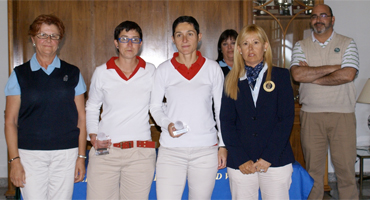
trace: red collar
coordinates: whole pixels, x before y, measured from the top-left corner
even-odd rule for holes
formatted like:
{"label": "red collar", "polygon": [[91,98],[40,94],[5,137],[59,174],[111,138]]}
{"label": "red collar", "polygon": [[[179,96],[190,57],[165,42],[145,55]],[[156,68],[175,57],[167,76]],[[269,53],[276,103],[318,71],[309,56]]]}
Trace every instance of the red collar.
{"label": "red collar", "polygon": [[202,55],[200,51],[197,51],[196,54],[198,57],[198,58],[195,63],[193,63],[189,69],[183,64],[177,62],[176,57],[180,56],[179,55],[179,53],[177,52],[173,54],[173,58],[171,59],[171,63],[180,74],[187,79],[190,80],[197,74],[205,62],[206,60]]}
{"label": "red collar", "polygon": [[139,62],[138,64],[128,79],[115,63],[115,60],[119,58],[117,57],[113,57],[106,63],[107,67],[107,69],[112,69],[116,70],[116,71],[121,78],[127,81],[135,75],[139,69],[141,67],[145,69],[146,63],[143,59],[138,56],[135,57],[139,60]]}

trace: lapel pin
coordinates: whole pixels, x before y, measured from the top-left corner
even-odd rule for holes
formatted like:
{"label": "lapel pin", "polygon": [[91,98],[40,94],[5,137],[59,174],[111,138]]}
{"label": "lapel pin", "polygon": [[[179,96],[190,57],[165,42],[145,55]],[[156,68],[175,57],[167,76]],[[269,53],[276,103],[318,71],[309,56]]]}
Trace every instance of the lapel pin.
{"label": "lapel pin", "polygon": [[263,85],[264,90],[267,92],[271,92],[275,89],[275,85],[273,81],[266,81]]}

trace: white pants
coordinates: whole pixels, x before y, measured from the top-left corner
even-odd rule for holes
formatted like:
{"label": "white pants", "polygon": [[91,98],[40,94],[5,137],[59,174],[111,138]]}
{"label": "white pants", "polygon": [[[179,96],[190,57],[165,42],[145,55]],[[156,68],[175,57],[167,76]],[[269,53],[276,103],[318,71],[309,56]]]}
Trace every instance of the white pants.
{"label": "white pants", "polygon": [[25,171],[26,179],[26,184],[24,184],[24,188],[20,188],[24,200],[52,200],[59,199],[57,200],[72,199],[74,180],[75,165],[78,153],[78,148],[71,148],[73,149],[47,151],[41,150],[29,150],[19,149],[19,154],[21,163]]}
{"label": "white pants", "polygon": [[200,199],[204,200],[211,199],[212,194],[215,183],[215,180],[218,169],[218,146],[211,146],[209,147],[198,147],[172,148],[160,147],[159,150],[156,171],[156,181],[157,199],[161,200],[166,199],[172,200],[181,199],[187,179],[188,180],[189,194],[189,199]]}
{"label": "white pants", "polygon": [[266,173],[261,173],[257,172],[253,174],[243,174],[237,169],[227,168],[227,172],[229,177],[230,188],[233,200],[238,199],[245,199],[258,200],[258,190],[260,187],[262,198],[264,200],[268,200],[273,199],[280,200],[289,199],[289,188],[290,190],[292,172],[293,172],[292,164],[290,164],[280,167],[270,167]]}

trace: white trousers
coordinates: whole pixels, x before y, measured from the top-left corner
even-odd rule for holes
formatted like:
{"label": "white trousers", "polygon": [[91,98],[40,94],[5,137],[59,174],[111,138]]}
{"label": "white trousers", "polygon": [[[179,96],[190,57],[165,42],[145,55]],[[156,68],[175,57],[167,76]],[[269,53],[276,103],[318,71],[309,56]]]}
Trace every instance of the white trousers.
{"label": "white trousers", "polygon": [[156,185],[157,199],[162,200],[166,199],[171,200],[181,199],[187,179],[188,180],[189,194],[189,199],[206,200],[211,198],[215,182],[216,175],[218,170],[218,146],[211,146],[209,147],[198,147],[172,148],[160,147],[159,150],[156,168]]}
{"label": "white trousers", "polygon": [[78,148],[71,148],[73,149],[47,151],[41,150],[29,150],[19,149],[19,154],[21,163],[25,171],[26,179],[26,184],[24,184],[24,188],[20,188],[24,200],[53,200],[57,199],[59,200],[72,199],[74,180],[75,165],[78,153]]}
{"label": "white trousers", "polygon": [[292,164],[290,164],[280,167],[270,167],[266,173],[261,173],[257,172],[253,174],[243,174],[237,169],[227,168],[227,172],[229,177],[230,188],[233,200],[239,199],[243,199],[258,200],[258,189],[261,189],[262,200],[282,200],[289,199],[289,188],[290,190],[292,172],[293,172]]}

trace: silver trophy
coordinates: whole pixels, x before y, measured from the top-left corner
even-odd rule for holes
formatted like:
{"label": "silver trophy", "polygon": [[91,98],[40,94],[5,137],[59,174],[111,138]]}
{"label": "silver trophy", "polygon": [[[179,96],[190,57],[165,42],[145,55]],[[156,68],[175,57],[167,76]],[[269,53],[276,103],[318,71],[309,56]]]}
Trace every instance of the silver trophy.
{"label": "silver trophy", "polygon": [[286,1],[288,0],[285,0],[281,6],[282,8],[282,15],[290,15],[290,7],[292,4],[288,2]]}
{"label": "silver trophy", "polygon": [[[303,0],[303,2],[306,6],[307,7],[313,7],[314,5],[313,1],[311,0]],[[310,15],[312,13],[312,9],[308,10],[306,10],[305,13],[306,15]]]}
{"label": "silver trophy", "polygon": [[282,5],[284,2],[284,0],[274,0],[274,4],[278,6],[279,6],[279,14],[282,14]]}
{"label": "silver trophy", "polygon": [[[99,146],[96,150],[95,155],[104,155],[109,154],[109,148],[99,148]],[[104,133],[98,133],[96,139],[97,141],[95,142],[99,141],[110,140],[110,139],[109,135],[107,135]]]}
{"label": "silver trophy", "polygon": [[[266,3],[267,0],[258,0],[257,3],[258,5],[262,5]],[[259,14],[261,15],[265,15],[267,13],[265,11],[261,10],[259,10]],[[264,7],[261,8],[266,9],[265,5]]]}
{"label": "silver trophy", "polygon": [[176,131],[173,131],[173,134],[176,136],[180,134],[183,134],[188,132],[189,128],[187,125],[180,121],[176,121],[174,124],[174,125],[176,129]]}
{"label": "silver trophy", "polygon": [[291,7],[292,3],[290,3],[286,0],[274,0],[275,5],[279,5],[280,14],[283,15],[290,15],[290,5]]}

